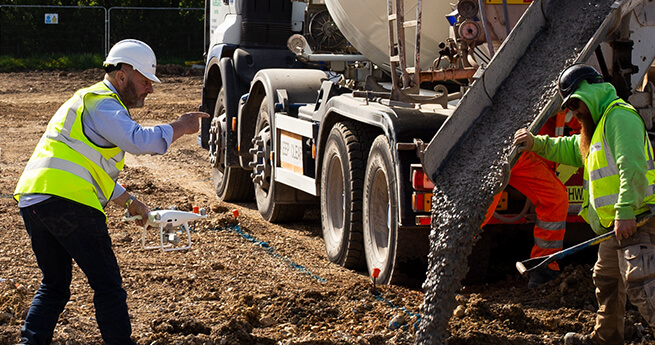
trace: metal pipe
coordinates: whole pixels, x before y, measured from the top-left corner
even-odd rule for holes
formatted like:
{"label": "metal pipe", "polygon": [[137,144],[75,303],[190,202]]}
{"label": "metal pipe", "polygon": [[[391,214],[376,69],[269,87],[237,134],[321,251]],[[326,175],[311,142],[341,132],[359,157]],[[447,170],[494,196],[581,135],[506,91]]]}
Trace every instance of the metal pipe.
{"label": "metal pipe", "polygon": [[494,53],[493,45],[490,36],[488,25],[484,8],[484,0],[478,0],[479,9],[481,14],[481,18],[482,24],[484,31],[491,59],[493,57]]}
{"label": "metal pipe", "polygon": [[505,23],[506,31],[506,35],[510,35],[509,34],[511,30],[510,27],[508,11],[507,4],[507,0],[502,0],[503,6],[503,12]]}
{"label": "metal pipe", "polygon": [[394,56],[397,56],[399,53],[394,43],[395,32],[392,21],[398,18],[393,19],[394,12],[392,2],[392,0],[387,0],[387,16],[389,28],[389,48],[390,68],[392,80],[393,85],[399,86],[399,75],[398,77],[397,69],[399,62],[394,60]]}
{"label": "metal pipe", "polygon": [[415,54],[415,64],[414,66],[415,70],[413,75],[412,80],[415,85],[419,85],[419,77],[418,75],[420,71],[420,54],[421,38],[422,16],[422,0],[418,0],[417,2],[416,21],[417,19],[416,31]]}
{"label": "metal pipe", "polygon": [[404,8],[404,0],[396,0],[396,24],[398,36],[398,46],[400,62],[401,75],[401,79],[403,84],[403,88],[408,88],[410,83],[409,76],[407,72],[406,50],[406,46],[404,26],[405,19]]}
{"label": "metal pipe", "polygon": [[105,40],[104,45],[105,49],[104,52],[104,56],[107,57],[108,56],[109,48],[109,21],[109,15],[108,11],[105,7],[104,9],[105,15],[105,26],[104,24],[105,30],[104,36]]}
{"label": "metal pipe", "polygon": [[341,55],[333,54],[304,54],[300,55],[305,58],[309,61],[344,61],[346,62],[351,61],[368,61],[370,60],[363,55],[359,54],[339,54]]}
{"label": "metal pipe", "polygon": [[478,67],[464,67],[464,68],[423,71],[420,73],[419,82],[426,82],[443,81],[450,80],[465,79],[472,78],[476,71],[477,71]]}

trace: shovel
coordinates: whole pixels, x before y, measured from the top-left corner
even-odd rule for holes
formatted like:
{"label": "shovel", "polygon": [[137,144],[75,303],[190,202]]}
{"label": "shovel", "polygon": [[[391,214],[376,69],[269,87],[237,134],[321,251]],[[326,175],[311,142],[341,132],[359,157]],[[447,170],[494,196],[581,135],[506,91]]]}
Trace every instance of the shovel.
{"label": "shovel", "polygon": [[562,258],[575,253],[588,247],[596,245],[615,236],[615,231],[609,232],[591,239],[550,255],[537,257],[522,261],[516,263],[516,267],[520,274],[524,275],[529,272],[536,270]]}
{"label": "shovel", "polygon": [[[524,274],[538,269],[547,265],[552,262],[577,252],[588,247],[596,245],[615,236],[614,230],[591,239],[550,255],[537,257],[522,261],[516,263],[516,267],[520,274],[524,275]],[[646,223],[653,215],[649,215],[645,217],[638,217],[636,226],[639,227]]]}

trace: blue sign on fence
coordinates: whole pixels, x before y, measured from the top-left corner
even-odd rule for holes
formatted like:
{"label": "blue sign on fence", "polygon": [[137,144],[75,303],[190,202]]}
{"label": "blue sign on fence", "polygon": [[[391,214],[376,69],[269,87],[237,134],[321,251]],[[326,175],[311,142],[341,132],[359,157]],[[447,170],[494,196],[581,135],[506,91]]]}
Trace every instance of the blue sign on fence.
{"label": "blue sign on fence", "polygon": [[58,14],[56,13],[46,13],[45,16],[45,24],[57,24],[59,23],[58,18]]}

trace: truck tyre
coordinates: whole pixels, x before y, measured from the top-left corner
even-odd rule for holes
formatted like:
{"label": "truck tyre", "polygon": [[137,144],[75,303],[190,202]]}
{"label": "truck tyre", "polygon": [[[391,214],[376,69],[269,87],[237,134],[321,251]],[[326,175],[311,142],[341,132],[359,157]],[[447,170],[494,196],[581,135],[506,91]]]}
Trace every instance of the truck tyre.
{"label": "truck tyre", "polygon": [[363,232],[365,256],[369,274],[372,275],[375,268],[380,270],[376,283],[385,284],[395,284],[416,287],[420,286],[425,279],[425,271],[427,267],[427,257],[429,229],[407,229],[399,232],[398,215],[398,192],[397,181],[391,148],[385,135],[380,135],[372,142],[365,173],[363,205]]}
{"label": "truck tyre", "polygon": [[208,146],[214,186],[215,191],[219,199],[223,201],[248,201],[252,200],[254,196],[254,192],[248,171],[238,167],[227,167],[226,160],[227,141],[226,137],[227,127],[225,109],[225,95],[222,88],[219,93],[209,131],[209,137]]}
{"label": "truck tyre", "polygon": [[273,141],[272,137],[271,120],[273,113],[268,104],[268,97],[264,97],[260,106],[255,128],[255,138],[253,139],[254,149],[253,148],[255,165],[253,168],[253,180],[255,197],[258,209],[263,218],[267,221],[274,223],[280,223],[297,221],[303,218],[304,214],[305,206],[301,204],[290,203],[284,204],[275,202],[276,195],[285,200],[292,200],[296,192],[293,188],[280,183],[276,183],[274,179],[274,170],[272,167],[271,156]]}
{"label": "truck tyre", "polygon": [[363,253],[362,222],[362,198],[366,159],[370,143],[366,131],[361,124],[350,122],[336,123],[327,137],[326,145],[322,167],[320,191],[321,222],[326,251],[329,260],[349,269],[363,269],[365,262]]}

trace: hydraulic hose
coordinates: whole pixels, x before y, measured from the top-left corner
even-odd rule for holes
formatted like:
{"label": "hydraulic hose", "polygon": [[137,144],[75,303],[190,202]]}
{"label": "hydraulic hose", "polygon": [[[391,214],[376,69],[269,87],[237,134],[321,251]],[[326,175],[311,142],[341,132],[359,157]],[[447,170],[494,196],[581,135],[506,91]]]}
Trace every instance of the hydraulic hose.
{"label": "hydraulic hose", "polygon": [[518,221],[524,217],[527,213],[529,209],[532,204],[530,200],[526,198],[526,201],[522,210],[520,213],[513,217],[506,217],[496,212],[494,212],[493,217],[505,223],[513,223]]}

